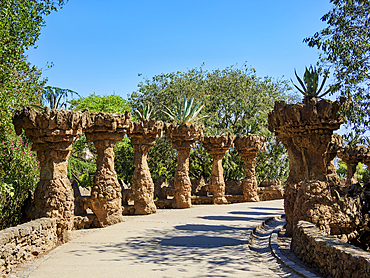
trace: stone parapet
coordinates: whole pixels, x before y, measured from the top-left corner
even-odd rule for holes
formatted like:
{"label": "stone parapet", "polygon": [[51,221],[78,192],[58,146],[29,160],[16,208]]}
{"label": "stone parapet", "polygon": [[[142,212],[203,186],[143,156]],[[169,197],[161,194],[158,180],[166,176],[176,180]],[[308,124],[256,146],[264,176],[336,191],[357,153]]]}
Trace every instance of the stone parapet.
{"label": "stone parapet", "polygon": [[296,255],[308,264],[312,266],[325,275],[329,275],[334,278],[337,277],[357,277],[361,278],[370,277],[370,253],[366,252],[361,249],[346,243],[332,236],[326,235],[313,224],[305,221],[299,221],[299,222],[294,230],[291,248]]}
{"label": "stone parapet", "polygon": [[56,247],[57,243],[57,219],[53,218],[41,218],[18,226],[5,229],[0,231],[0,246],[1,250],[0,255],[0,265],[1,273],[6,275],[22,263],[33,259],[44,253],[49,251]]}

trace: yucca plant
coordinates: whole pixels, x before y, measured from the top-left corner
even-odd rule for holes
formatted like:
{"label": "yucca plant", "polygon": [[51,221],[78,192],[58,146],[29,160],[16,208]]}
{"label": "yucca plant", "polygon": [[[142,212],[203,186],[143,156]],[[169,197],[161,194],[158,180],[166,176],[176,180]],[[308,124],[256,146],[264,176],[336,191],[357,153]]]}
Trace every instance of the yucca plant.
{"label": "yucca plant", "polygon": [[176,123],[180,125],[188,123],[190,124],[196,121],[206,117],[207,116],[203,116],[199,118],[197,118],[197,117],[199,113],[204,106],[200,102],[193,107],[194,98],[190,98],[188,102],[185,96],[182,105],[178,98],[176,98],[176,106],[174,105],[173,107],[174,111],[171,111],[168,107],[164,106],[164,107],[166,111],[163,111],[168,117]]}
{"label": "yucca plant", "polygon": [[320,98],[328,94],[331,90],[330,88],[326,91],[320,95],[325,83],[328,76],[326,73],[324,76],[324,78],[319,89],[318,88],[319,83],[318,78],[319,80],[319,74],[315,67],[310,66],[308,70],[306,66],[306,70],[304,74],[304,79],[303,77],[304,82],[302,81],[295,71],[295,75],[300,84],[302,88],[300,88],[291,80],[293,84],[305,97],[305,99]]}
{"label": "yucca plant", "polygon": [[139,120],[143,121],[144,120],[149,120],[151,116],[153,111],[152,107],[148,104],[141,103],[140,108],[136,110],[135,111],[136,115],[137,115]]}

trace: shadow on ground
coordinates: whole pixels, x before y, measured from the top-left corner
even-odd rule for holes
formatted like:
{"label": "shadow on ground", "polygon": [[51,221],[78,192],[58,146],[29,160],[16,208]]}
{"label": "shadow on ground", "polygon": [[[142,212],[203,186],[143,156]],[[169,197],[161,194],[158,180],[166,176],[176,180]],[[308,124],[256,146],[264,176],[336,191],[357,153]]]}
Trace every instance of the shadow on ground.
{"label": "shadow on ground", "polygon": [[[248,235],[254,227],[248,227],[248,220],[265,219],[274,215],[282,214],[280,209],[268,212],[253,212],[252,215],[265,215],[257,218],[234,216],[204,216],[199,218],[210,220],[214,220],[216,224],[187,224],[177,225],[169,229],[159,230],[148,227],[139,237],[134,235],[117,244],[107,243],[97,244],[91,243],[78,246],[69,253],[78,256],[88,254],[93,251],[102,253],[100,261],[124,261],[137,266],[147,264],[151,267],[155,277],[170,277],[165,275],[167,270],[176,271],[180,276],[187,277],[241,277],[245,271],[255,270],[255,266],[246,260],[246,253],[248,249]],[[229,213],[244,215],[244,211],[235,211]],[[265,276],[257,272],[253,277]],[[225,221],[234,221],[229,224],[225,225]]]}

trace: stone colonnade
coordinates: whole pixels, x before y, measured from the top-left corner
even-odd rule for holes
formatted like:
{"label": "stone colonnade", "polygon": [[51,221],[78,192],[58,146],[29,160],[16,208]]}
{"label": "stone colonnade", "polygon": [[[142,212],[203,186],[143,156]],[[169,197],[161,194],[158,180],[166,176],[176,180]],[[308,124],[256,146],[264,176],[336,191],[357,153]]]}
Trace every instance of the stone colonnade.
{"label": "stone colonnade", "polygon": [[[157,212],[153,199],[154,187],[147,163],[147,155],[150,148],[161,135],[163,128],[178,153],[178,165],[176,170],[174,183],[175,189],[173,208],[186,208],[191,207],[191,183],[188,175],[190,149],[196,147],[196,141],[200,141],[203,137],[203,127],[195,124],[173,125],[153,120],[138,121],[133,123],[129,111],[124,114],[89,113],[87,109],[80,111],[48,110],[40,111],[27,107],[16,112],[13,119],[16,132],[19,136],[24,128],[26,135],[33,144],[33,148],[37,153],[41,168],[40,180],[35,191],[33,205],[28,209],[28,213],[31,218],[47,217],[54,217],[58,219],[58,235],[62,241],[66,240],[66,236],[73,227],[74,199],[71,185],[67,175],[67,167],[72,148],[72,144],[85,132],[87,140],[92,141],[97,151],[97,170],[95,174],[91,197],[83,199],[85,207],[90,209],[94,212],[101,227],[107,226],[123,221],[122,210],[122,199],[121,190],[114,167],[114,154],[113,149],[116,143],[122,140],[126,133],[130,137],[134,148],[134,156],[135,170],[133,176],[133,190],[135,214],[148,214]],[[214,159],[212,172],[211,185],[214,196],[214,203],[221,204],[226,203],[225,194],[225,185],[223,179],[222,158],[232,144],[234,138],[230,136],[215,141],[204,143]],[[257,191],[254,171],[253,160],[245,160],[246,154],[245,150],[241,147],[240,151],[245,161],[252,169],[243,183],[245,196],[257,196]],[[253,198],[246,197],[246,200],[257,201],[259,197]],[[253,155],[262,147],[261,143],[257,149],[253,149]]]}

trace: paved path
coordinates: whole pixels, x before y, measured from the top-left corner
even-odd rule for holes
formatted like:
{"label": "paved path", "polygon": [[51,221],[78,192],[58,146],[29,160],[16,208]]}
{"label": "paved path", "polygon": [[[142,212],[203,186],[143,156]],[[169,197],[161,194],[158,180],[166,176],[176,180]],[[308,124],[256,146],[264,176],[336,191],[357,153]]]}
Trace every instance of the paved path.
{"label": "paved path", "polygon": [[50,277],[193,277],[280,277],[274,271],[252,259],[253,255],[248,246],[248,239],[252,229],[268,218],[280,215],[284,213],[282,200],[253,203],[245,203],[226,205],[199,205],[190,209],[172,210],[159,210],[157,214],[145,216],[125,216],[126,221],[106,228],[93,231],[76,231],[76,235],[87,233],[57,248],[42,258],[36,261],[26,270],[21,273],[17,273],[17,277],[33,277],[37,278]]}

